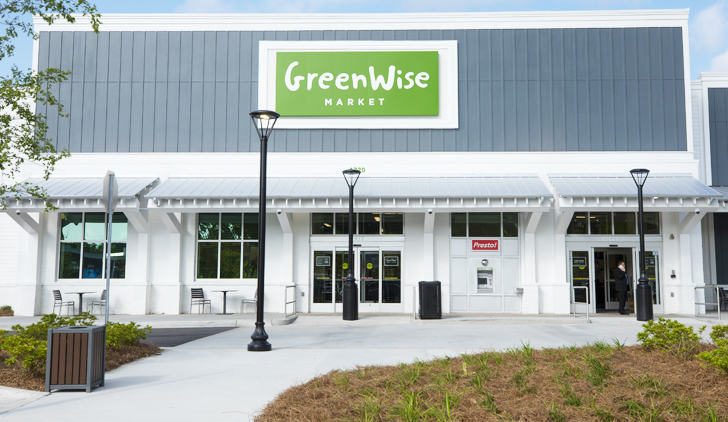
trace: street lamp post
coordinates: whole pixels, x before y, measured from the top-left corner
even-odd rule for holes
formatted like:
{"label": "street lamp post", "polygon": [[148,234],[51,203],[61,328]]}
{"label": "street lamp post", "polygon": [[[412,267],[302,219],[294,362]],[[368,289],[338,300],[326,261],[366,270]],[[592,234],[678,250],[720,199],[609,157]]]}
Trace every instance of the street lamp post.
{"label": "street lamp post", "polygon": [[267,142],[275,124],[280,115],[274,111],[262,110],[258,110],[250,113],[251,118],[261,142],[260,153],[260,179],[258,227],[258,264],[257,313],[254,333],[251,336],[252,342],[248,344],[248,351],[271,351],[271,345],[267,340],[269,338],[264,328],[264,297],[265,253],[266,223],[266,188]]}
{"label": "street lamp post", "polygon": [[636,315],[638,321],[648,321],[653,319],[652,287],[649,284],[645,269],[645,249],[643,205],[643,187],[649,173],[649,169],[633,169],[630,172],[638,188],[638,217],[639,219],[638,224],[640,240],[640,275],[636,289]]}
{"label": "street lamp post", "polygon": [[349,236],[348,253],[348,273],[346,281],[343,288],[343,320],[358,320],[358,294],[353,271],[353,236],[354,226],[353,205],[354,207],[353,197],[354,187],[357,182],[361,172],[354,169],[347,169],[342,172],[349,188],[349,228],[348,232]]}

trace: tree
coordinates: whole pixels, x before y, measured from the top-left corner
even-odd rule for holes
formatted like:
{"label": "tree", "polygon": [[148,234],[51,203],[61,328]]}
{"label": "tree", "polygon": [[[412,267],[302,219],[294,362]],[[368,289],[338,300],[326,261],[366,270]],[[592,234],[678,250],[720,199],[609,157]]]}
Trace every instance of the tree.
{"label": "tree", "polygon": [[[24,194],[44,200],[46,210],[55,210],[43,188],[28,183],[18,182],[16,178],[23,163],[33,163],[43,168],[46,181],[59,160],[70,155],[67,150],[57,151],[51,139],[47,138],[48,127],[45,116],[35,112],[35,104],[43,104],[57,107],[59,116],[68,117],[63,112],[63,107],[51,93],[51,86],[66,80],[70,72],[54,68],[50,68],[36,72],[29,69],[25,72],[13,65],[10,75],[0,76],[0,200],[0,209],[6,209],[5,200],[9,198],[19,199]],[[5,27],[4,33],[0,32],[0,61],[12,58],[15,48],[14,43],[20,34],[37,39],[38,35],[34,30],[30,17],[36,15],[51,25],[56,19],[63,19],[71,23],[75,22],[74,13],[89,17],[92,28],[97,33],[101,22],[95,6],[84,0],[0,0],[0,21]]]}

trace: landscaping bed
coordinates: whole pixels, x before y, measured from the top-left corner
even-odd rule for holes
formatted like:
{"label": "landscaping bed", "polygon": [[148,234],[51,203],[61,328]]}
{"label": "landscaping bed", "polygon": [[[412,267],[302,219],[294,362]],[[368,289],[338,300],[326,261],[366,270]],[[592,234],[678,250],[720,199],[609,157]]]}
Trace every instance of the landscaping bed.
{"label": "landscaping bed", "polygon": [[[667,345],[643,337],[640,346],[626,347],[618,342],[597,341],[587,346],[536,350],[527,345],[502,352],[489,352],[396,366],[362,367],[348,371],[334,371],[284,391],[257,416],[256,421],[447,421],[614,421],[728,421],[728,377],[725,372],[697,358],[698,353],[714,351],[721,345],[700,343],[696,334],[679,333],[676,337],[668,335]],[[653,332],[653,340],[663,334]]]}
{"label": "landscaping bed", "polygon": [[[105,367],[106,371],[110,371],[128,363],[150,356],[160,354],[162,350],[154,345],[142,343],[138,345],[128,346],[122,346],[114,348],[107,347]],[[45,387],[45,376],[38,374],[32,375],[30,374],[26,375],[21,364],[6,365],[0,362],[0,385],[8,387],[39,391],[44,391]],[[7,353],[0,351],[0,360],[5,361],[9,356]]]}
{"label": "landscaping bed", "polygon": [[[81,315],[72,317],[60,317],[54,314],[44,315],[39,322],[26,326],[14,325],[12,334],[0,329],[0,385],[9,387],[40,391],[45,390],[45,377],[47,334],[49,328],[57,328],[63,326],[92,326],[97,317],[83,312]],[[152,331],[151,327],[141,327],[133,322],[126,324],[109,322],[107,326],[106,339],[106,353],[105,370],[110,371],[128,363],[153,355],[161,354],[161,349],[151,344],[140,343]]]}

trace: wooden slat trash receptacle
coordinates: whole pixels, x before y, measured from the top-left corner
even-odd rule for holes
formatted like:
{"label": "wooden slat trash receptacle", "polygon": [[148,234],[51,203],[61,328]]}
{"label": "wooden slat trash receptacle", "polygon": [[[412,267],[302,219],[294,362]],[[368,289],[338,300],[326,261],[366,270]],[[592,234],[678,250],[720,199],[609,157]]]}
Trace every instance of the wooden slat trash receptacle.
{"label": "wooden slat trash receptacle", "polygon": [[93,388],[104,385],[105,375],[105,326],[66,326],[48,330],[46,376],[45,391],[84,389],[88,392]]}

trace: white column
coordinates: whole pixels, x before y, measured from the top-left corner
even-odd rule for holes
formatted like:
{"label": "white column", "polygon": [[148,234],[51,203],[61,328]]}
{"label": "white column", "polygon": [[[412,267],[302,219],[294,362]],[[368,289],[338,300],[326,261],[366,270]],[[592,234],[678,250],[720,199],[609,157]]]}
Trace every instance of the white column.
{"label": "white column", "polygon": [[526,225],[524,233],[524,267],[523,283],[522,281],[523,292],[521,304],[523,314],[539,314],[539,288],[537,284],[535,233],[542,215],[542,211],[535,211],[527,214]]}
{"label": "white column", "polygon": [[181,291],[182,287],[180,276],[181,252],[181,240],[183,228],[180,221],[174,213],[168,213],[165,212],[157,214],[167,229],[168,231],[169,241],[165,243],[166,250],[159,254],[160,258],[164,257],[165,263],[165,273],[162,279],[164,303],[162,307],[163,313],[175,315],[182,313]]}
{"label": "white column", "polygon": [[[26,213],[17,214],[14,210],[6,213],[22,227],[27,234],[21,234],[18,251],[17,292],[18,304],[15,310],[15,316],[30,316],[42,314],[41,303],[40,268],[41,256],[41,225]],[[41,212],[38,218],[42,220],[43,216]]]}
{"label": "white column", "polygon": [[128,311],[133,314],[149,314],[151,311],[151,297],[152,291],[149,275],[149,259],[150,243],[148,213],[147,209],[135,209],[133,210],[125,210],[124,213],[133,229],[136,233],[136,241],[133,247],[136,253],[132,256],[129,255],[127,269],[133,269],[127,273],[127,278],[135,283],[131,286],[133,290],[131,295],[133,304],[133,308]]}
{"label": "white column", "polygon": [[425,214],[424,219],[423,250],[423,276],[425,280],[430,281],[435,280],[434,275],[434,263],[435,259],[434,250],[434,230],[435,214],[432,210],[428,210]]}

